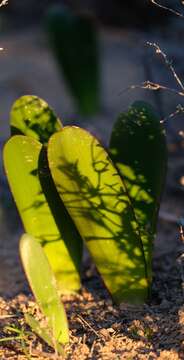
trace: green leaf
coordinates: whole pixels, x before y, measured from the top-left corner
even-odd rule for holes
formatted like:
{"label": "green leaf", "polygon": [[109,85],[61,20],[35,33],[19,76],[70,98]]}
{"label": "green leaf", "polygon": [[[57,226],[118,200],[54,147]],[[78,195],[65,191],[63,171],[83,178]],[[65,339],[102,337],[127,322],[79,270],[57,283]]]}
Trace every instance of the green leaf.
{"label": "green leaf", "polygon": [[80,289],[80,271],[82,255],[82,241],[59,196],[57,192],[47,166],[47,160],[45,157],[45,148],[37,141],[32,138],[20,135],[12,137],[6,144],[4,150],[4,164],[11,190],[21,217],[26,232],[32,235],[38,239],[42,245],[57,279],[59,288],[62,293],[66,292],[77,291]]}
{"label": "green leaf", "polygon": [[53,111],[48,105],[45,101],[36,96],[27,95],[21,97],[15,101],[11,110],[10,116],[11,134],[14,135],[18,134],[27,135],[32,137],[37,140],[38,140],[42,143],[47,143],[51,135],[55,132],[61,130],[62,124]]}
{"label": "green leaf", "polygon": [[160,123],[160,119],[155,113],[151,106],[146,103],[140,101],[133,104],[130,108],[127,113],[122,113],[115,124],[112,133],[109,149],[111,158],[116,165],[128,190],[139,227],[144,247],[144,250],[147,263],[147,271],[151,282],[152,268],[152,256],[153,242],[155,237],[157,221],[161,195],[163,188],[166,173],[167,157],[167,152],[165,132],[163,127]]}
{"label": "green leaf", "polygon": [[55,340],[55,344],[54,345],[54,340],[50,333],[49,335],[48,329],[46,330],[43,326],[42,328],[38,320],[35,319],[32,315],[25,313],[24,316],[26,322],[30,327],[35,334],[36,334],[50,346],[57,350],[58,353],[63,355],[64,353],[64,351],[61,345],[56,341]]}
{"label": "green leaf", "polygon": [[105,284],[116,302],[142,303],[147,299],[148,293],[148,287],[145,269],[145,260],[141,241],[137,232],[137,228],[132,208],[123,183],[106,152],[100,144],[94,137],[84,130],[76,127],[66,127],[60,132],[53,135],[49,141],[48,150],[48,157],[50,169],[58,191],[66,207],[84,240],[103,279]]}
{"label": "green leaf", "polygon": [[49,11],[47,18],[47,28],[51,45],[59,67],[62,71],[66,81],[77,103],[79,110],[82,114],[89,115],[96,113],[99,109],[99,60],[97,34],[94,22],[89,16],[75,15],[66,7],[61,6],[54,6]]}
{"label": "green leaf", "polygon": [[21,258],[25,272],[34,295],[39,306],[43,313],[47,319],[49,328],[52,330],[53,336],[55,341],[64,344],[68,342],[69,338],[68,325],[65,311],[58,294],[55,278],[53,274],[46,256],[45,255],[42,248],[39,243],[35,238],[28,234],[24,234],[20,241],[20,252]]}
{"label": "green leaf", "polygon": [[[38,164],[39,174],[39,178],[45,197],[55,221],[58,230],[62,239],[64,240],[65,247],[61,254],[61,246],[60,249],[53,244],[52,249],[50,245],[46,251],[49,259],[52,256],[54,264],[58,260],[56,272],[58,281],[61,285],[62,292],[70,291],[77,291],[81,288],[80,277],[81,270],[83,251],[83,241],[73,222],[62,201],[56,189],[56,187],[51,175],[50,170],[48,165],[47,152],[46,148],[42,147],[39,158]],[[62,264],[64,268],[64,272],[62,268]]]}

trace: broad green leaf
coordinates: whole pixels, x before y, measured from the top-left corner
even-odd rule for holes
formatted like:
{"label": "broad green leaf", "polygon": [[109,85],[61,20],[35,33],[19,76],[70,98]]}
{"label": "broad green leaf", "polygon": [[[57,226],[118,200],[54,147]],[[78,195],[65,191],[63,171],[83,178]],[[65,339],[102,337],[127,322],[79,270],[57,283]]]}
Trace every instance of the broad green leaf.
{"label": "broad green leaf", "polygon": [[69,9],[63,6],[54,6],[49,11],[47,18],[47,28],[52,49],[59,67],[62,71],[69,88],[77,103],[79,110],[82,114],[86,114],[91,115],[99,110],[99,60],[97,34],[95,24],[90,16],[76,15]]}
{"label": "broad green leaf", "polygon": [[111,157],[124,181],[129,193],[142,238],[147,265],[147,271],[151,282],[152,266],[152,253],[153,243],[156,232],[156,227],[161,195],[165,178],[166,171],[167,157],[166,139],[164,129],[160,123],[160,119],[154,112],[151,106],[143,102],[135,102],[130,108],[127,113],[121,113],[113,129],[109,147]]}
{"label": "broad green leaf", "polygon": [[58,191],[66,207],[84,240],[103,279],[105,284],[117,303],[125,302],[136,303],[142,303],[147,299],[148,293],[148,287],[145,269],[145,260],[141,241],[137,232],[137,228],[130,202],[121,179],[109,158],[106,152],[95,138],[84,130],[76,127],[66,127],[60,132],[53,135],[49,141],[48,150],[48,157],[50,169]]}
{"label": "broad green leaf", "polygon": [[53,111],[44,100],[36,96],[27,95],[21,97],[15,101],[11,110],[10,116],[11,134],[14,135],[21,134],[30,136],[37,140],[38,140],[42,143],[47,143],[51,135],[62,128],[62,124],[61,123]]}
{"label": "broad green leaf", "polygon": [[48,326],[52,331],[55,341],[63,344],[69,341],[68,325],[65,311],[58,294],[55,278],[53,274],[46,256],[45,255],[41,246],[35,238],[28,234],[24,234],[20,241],[20,252],[21,258],[25,272],[34,295],[39,306],[43,313],[46,317],[48,322]]}
{"label": "broad green leaf", "polygon": [[[82,263],[83,249],[83,241],[73,222],[62,201],[57,191],[49,169],[47,155],[47,150],[43,146],[39,156],[38,166],[39,172],[39,178],[42,188],[45,197],[48,204],[58,230],[62,239],[62,243],[64,240],[64,250],[60,249],[53,244],[53,246],[46,247],[46,251],[48,258],[53,257],[53,262],[57,264],[57,277],[59,282],[61,282],[61,288],[63,293],[67,290],[72,291],[78,291],[81,285],[80,280],[81,267]],[[61,272],[62,263],[64,267]],[[58,263],[55,262],[58,258]],[[59,270],[60,276],[58,273]]]}
{"label": "broad green leaf", "polygon": [[[31,315],[27,313],[25,313],[24,316],[26,322],[30,327],[35,334],[37,335],[43,340],[50,346],[57,350],[58,353],[63,355],[64,353],[62,346],[55,340],[54,342],[53,335],[49,333],[48,329],[46,329],[40,325],[39,321],[37,320]],[[51,328],[50,331],[51,333]],[[55,341],[55,345],[54,343]]]}
{"label": "broad green leaf", "polygon": [[59,288],[61,292],[76,291],[80,290],[80,270],[82,255],[82,241],[57,192],[47,166],[44,147],[37,141],[31,138],[22,135],[18,135],[12,137],[6,144],[4,150],[4,164],[11,190],[21,217],[26,232],[32,235],[38,239],[42,245],[57,279]]}

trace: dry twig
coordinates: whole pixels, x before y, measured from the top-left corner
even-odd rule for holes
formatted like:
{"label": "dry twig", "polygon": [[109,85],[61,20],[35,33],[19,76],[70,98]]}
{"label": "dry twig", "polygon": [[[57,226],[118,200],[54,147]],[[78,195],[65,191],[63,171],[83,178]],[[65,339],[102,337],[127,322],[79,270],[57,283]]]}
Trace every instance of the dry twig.
{"label": "dry twig", "polygon": [[[173,14],[178,16],[184,18],[184,14],[181,13],[169,7],[163,5],[159,3],[155,0],[150,0],[151,2],[152,3],[158,7],[160,7],[160,8],[170,12]],[[183,1],[182,4],[183,6]]]}
{"label": "dry twig", "polygon": [[156,54],[160,54],[163,59],[165,64],[168,68],[171,73],[176,81],[176,82],[181,89],[183,93],[184,91],[184,85],[180,78],[176,72],[176,71],[172,64],[172,61],[169,61],[166,54],[161,49],[158,45],[158,44],[150,42],[147,42],[147,45],[154,48]]}
{"label": "dry twig", "polygon": [[[180,89],[180,90],[176,89],[157,83],[148,80],[143,82],[144,83],[132,85],[129,87],[120,92],[119,95],[120,95],[124,92],[138,88],[154,91],[161,91],[159,90],[170,92],[174,94],[179,96],[184,97],[184,84],[177,73],[172,63],[168,58],[164,51],[162,50],[158,44],[150,42],[147,42],[147,46],[148,45],[155,49],[155,53],[160,55],[169,71],[175,79],[176,83]],[[175,110],[170,114],[166,117],[161,120],[161,123],[163,123],[167,120],[173,118],[177,115],[184,113],[184,106],[180,104],[178,104]],[[184,18],[184,14],[182,14],[168,7],[162,5],[156,1],[154,0],[150,0],[151,2],[152,3],[161,8],[171,12],[178,16]],[[184,1],[182,1],[183,6],[184,5]]]}
{"label": "dry twig", "polygon": [[101,337],[95,329],[81,316],[79,315],[77,316],[79,320],[82,324],[82,325],[86,325],[97,337],[101,339]]}
{"label": "dry twig", "polygon": [[[179,96],[184,97],[184,85],[171,62],[167,57],[167,56],[159,46],[159,45],[155,43],[147,42],[147,46],[148,45],[154,48],[156,54],[160,54],[161,56],[164,61],[164,63],[168,68],[175,80],[180,90],[176,89],[157,83],[147,80],[140,84],[135,84],[130,86],[119,93],[120,96],[123,92],[124,92],[138,88],[154,91],[160,91],[160,90],[169,92]],[[184,112],[184,106],[180,104],[178,104],[174,112],[170,114],[166,117],[161,120],[161,123],[163,123],[167,120],[172,118]]]}
{"label": "dry twig", "polygon": [[[0,7],[1,7],[8,4],[8,0],[2,0],[0,3]],[[0,51],[2,51],[4,49],[0,47]]]}
{"label": "dry twig", "polygon": [[3,319],[13,318],[17,318],[19,316],[15,315],[0,315],[0,320]]}
{"label": "dry twig", "polygon": [[8,4],[8,0],[2,0],[0,3],[0,7],[1,7]]}

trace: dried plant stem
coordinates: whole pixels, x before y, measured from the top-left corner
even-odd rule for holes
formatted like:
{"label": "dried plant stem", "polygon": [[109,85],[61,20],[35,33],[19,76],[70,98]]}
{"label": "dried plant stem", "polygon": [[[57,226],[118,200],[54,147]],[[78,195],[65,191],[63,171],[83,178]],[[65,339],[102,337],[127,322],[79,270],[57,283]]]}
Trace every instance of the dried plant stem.
{"label": "dried plant stem", "polygon": [[[144,51],[142,58],[142,62],[144,70],[145,78],[148,79],[153,82],[153,69],[150,63],[149,59]],[[164,116],[163,104],[162,97],[162,92],[160,91],[155,91],[154,93],[153,91],[154,100],[155,104],[159,111],[160,116],[163,118]]]}
{"label": "dried plant stem", "polygon": [[160,8],[170,12],[173,14],[178,16],[184,18],[184,14],[181,13],[169,7],[163,5],[159,3],[155,0],[150,0],[151,2],[152,3],[158,7],[160,7]]}
{"label": "dried plant stem", "polygon": [[173,67],[172,63],[167,57],[167,56],[156,43],[147,42],[147,44],[155,49],[156,54],[160,54],[163,59],[165,64],[168,68],[171,73],[176,81],[176,82],[181,89],[183,93],[184,91],[184,85],[180,78],[176,72],[175,68]]}
{"label": "dried plant stem", "polygon": [[[155,48],[156,53],[161,55],[165,63],[174,77],[177,83],[181,90],[179,92],[176,90],[165,87],[162,89],[167,90],[173,92],[181,96],[184,96],[184,85],[180,78],[177,74],[171,62],[169,62],[166,55],[160,48],[157,44],[153,43],[149,43],[147,44]],[[180,273],[181,278],[183,295],[184,295],[184,253],[182,253],[178,258],[178,262]],[[156,1],[154,0],[150,0],[151,2],[152,3],[159,7],[168,11],[180,17],[184,18],[183,14],[178,12],[171,8],[164,6],[160,4]],[[184,112],[184,106],[178,104],[176,108],[176,111],[169,115],[168,118],[171,118],[178,114],[182,112]],[[180,239],[184,244],[184,231],[183,224],[181,224],[179,230]],[[159,84],[155,84],[153,85],[157,88],[153,88],[152,90],[156,90],[160,88],[161,88]],[[183,136],[183,130],[178,133],[182,136]],[[184,5],[184,1],[182,1],[182,5]],[[165,119],[161,121],[163,122]]]}
{"label": "dried plant stem", "polygon": [[182,225],[180,225],[180,238],[183,243],[184,241],[184,230]]}
{"label": "dried plant stem", "polygon": [[[163,91],[167,91],[179,96],[184,97],[184,85],[171,62],[168,58],[164,51],[160,48],[158,44],[149,42],[147,42],[147,45],[152,46],[150,47],[154,48],[156,54],[159,54],[162,58],[169,71],[174,78],[180,90],[174,89],[158,83],[154,83],[154,82],[148,80],[140,84],[131,85],[131,86],[123,90],[119,95],[126,91],[138,88],[154,91],[158,91],[162,90]],[[170,114],[166,117],[161,120],[162,123],[169,119],[173,118],[174,117],[179,114],[184,112],[184,106],[180,104],[178,104],[174,112]]]}
{"label": "dried plant stem", "polygon": [[15,318],[19,316],[15,315],[0,315],[0,320],[2,319]]}
{"label": "dried plant stem", "polygon": [[[182,81],[176,71],[172,63],[168,58],[164,51],[160,48],[158,44],[150,42],[147,42],[147,46],[148,45],[154,48],[156,54],[159,54],[162,58],[166,66],[171,74],[174,78],[176,82],[176,83],[180,89],[180,92],[179,90],[170,88],[159,84],[151,83],[149,81],[145,82],[143,87],[147,89],[154,90],[164,90],[175,93],[175,94],[183,97],[184,95],[184,85]],[[184,107],[180,104],[178,104],[175,111],[167,116],[167,117],[161,120],[162,123],[169,119],[173,118],[177,115],[184,112]]]}
{"label": "dried plant stem", "polygon": [[101,337],[93,327],[81,316],[79,315],[77,316],[79,320],[82,324],[82,325],[86,325],[97,337],[98,338],[102,339],[101,338]]}
{"label": "dried plant stem", "polygon": [[166,86],[152,82],[148,80],[140,84],[135,84],[128,87],[119,93],[119,95],[120,95],[125,92],[129,90],[133,90],[137,88],[139,88],[149,90],[155,91],[162,90],[171,92],[175,94],[175,95],[184,96],[184,92],[178,91],[176,89],[170,88]]}
{"label": "dried plant stem", "polygon": [[0,3],[0,7],[1,7],[8,4],[8,0],[2,0]]}
{"label": "dried plant stem", "polygon": [[[1,7],[8,4],[8,0],[4,0],[0,1],[0,7]],[[2,49],[4,48],[0,47],[0,51],[4,50]]]}

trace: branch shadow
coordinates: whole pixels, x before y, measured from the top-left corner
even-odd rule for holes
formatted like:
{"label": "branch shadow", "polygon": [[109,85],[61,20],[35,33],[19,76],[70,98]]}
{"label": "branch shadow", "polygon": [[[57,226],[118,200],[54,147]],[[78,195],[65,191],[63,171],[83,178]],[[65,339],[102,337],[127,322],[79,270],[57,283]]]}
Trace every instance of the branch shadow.
{"label": "branch shadow", "polygon": [[[65,207],[57,191],[48,166],[47,151],[45,146],[42,146],[39,156],[38,163],[38,168],[33,169],[30,173],[30,176],[36,177],[40,185],[41,189],[36,195],[31,204],[22,210],[24,212],[31,210],[33,210],[30,216],[34,217],[37,222],[41,218],[41,222],[43,229],[39,226],[38,235],[32,234],[37,237],[47,254],[53,266],[57,268],[57,275],[61,276],[61,280],[65,282],[65,279],[62,280],[62,274],[70,274],[75,276],[74,272],[76,271],[80,277],[82,264],[83,248],[83,242],[78,231],[74,225],[72,220]],[[65,262],[64,264],[57,264],[60,255]],[[62,242],[65,244],[66,250],[58,245]],[[70,266],[66,261],[67,259],[74,264]],[[47,246],[55,243],[56,246],[51,248]],[[50,224],[51,228],[50,232],[48,232],[48,224]],[[57,259],[53,257],[57,255]],[[57,265],[54,265],[56,260]],[[55,253],[57,248],[57,254]],[[69,253],[67,254],[66,249]]]}
{"label": "branch shadow", "polygon": [[52,110],[45,101],[35,96],[31,96],[27,95],[29,96],[24,96],[17,100],[14,105],[11,114],[11,135],[30,135],[38,140],[42,143],[47,143],[51,135],[60,127],[59,122],[56,116]]}
{"label": "branch shadow", "polygon": [[[139,236],[139,232],[131,206],[130,201],[123,183],[121,183],[116,169],[112,175],[112,164],[109,158],[108,154],[101,156],[101,154],[105,154],[104,150],[99,143],[92,140],[90,145],[89,176],[86,169],[81,170],[79,158],[74,161],[70,161],[64,156],[59,156],[57,168],[61,181],[56,181],[56,187],[67,209],[86,243],[87,247],[90,252],[101,275],[112,285],[119,282],[119,290],[114,294],[114,298],[118,299],[122,290],[127,294],[127,301],[130,288],[132,292],[132,302],[134,291],[141,292],[141,283],[146,277],[145,261],[143,247],[141,240]],[[124,260],[126,263],[121,264],[122,260],[121,255],[126,254]],[[116,250],[115,259],[110,251]]]}

